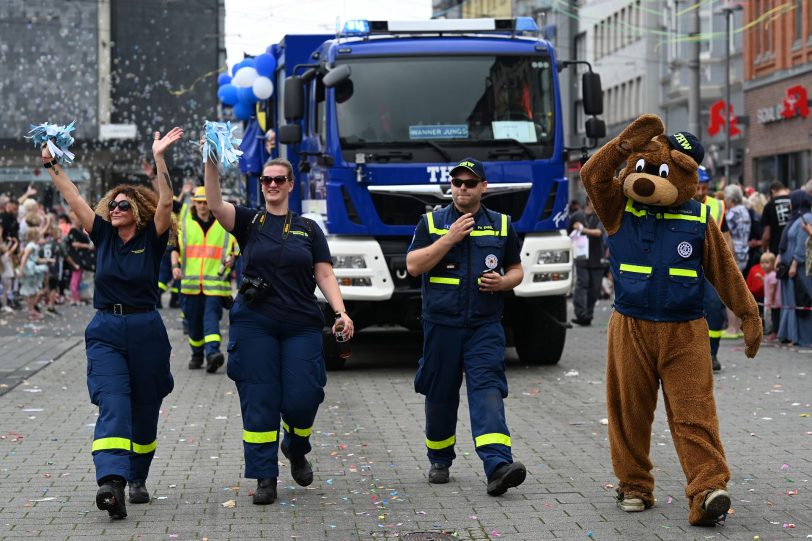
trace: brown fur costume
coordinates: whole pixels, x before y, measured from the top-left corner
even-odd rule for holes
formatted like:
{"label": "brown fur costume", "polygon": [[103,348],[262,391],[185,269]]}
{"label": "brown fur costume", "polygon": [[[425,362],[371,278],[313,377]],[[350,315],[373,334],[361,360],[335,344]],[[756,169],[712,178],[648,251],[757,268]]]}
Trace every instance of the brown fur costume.
{"label": "brown fur costume", "polygon": [[[662,385],[669,427],[687,482],[685,493],[690,502],[689,522],[694,525],[708,525],[712,523],[702,516],[703,499],[712,489],[725,488],[730,476],[719,434],[714,397],[707,324],[703,318],[681,322],[659,322],[629,317],[614,311],[609,324],[607,374],[607,403],[609,422],[609,439],[614,470],[619,480],[618,494],[631,493],[643,500],[647,508],[654,504],[652,466],[649,456],[652,424],[656,407],[658,388]],[[676,207],[691,199],[696,192],[698,164],[688,155],[669,147],[661,119],[655,115],[642,115],[590,158],[580,171],[583,183],[598,215],[610,236],[620,230],[627,198],[651,206]],[[702,268],[706,278],[716,289],[725,305],[741,318],[747,357],[754,357],[760,345],[762,330],[756,304],[719,229],[709,215],[702,254]],[[668,164],[667,178],[635,170],[635,164],[642,157],[647,164]],[[625,161],[626,166],[617,178],[613,176]]]}

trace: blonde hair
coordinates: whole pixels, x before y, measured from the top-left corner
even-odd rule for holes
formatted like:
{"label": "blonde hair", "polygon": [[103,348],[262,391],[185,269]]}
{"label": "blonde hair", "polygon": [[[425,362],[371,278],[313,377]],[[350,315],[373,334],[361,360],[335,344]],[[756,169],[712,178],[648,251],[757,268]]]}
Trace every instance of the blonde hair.
{"label": "blonde hair", "polygon": [[765,263],[774,264],[776,259],[776,255],[770,252],[765,252],[761,255],[760,259],[760,263]]}
{"label": "blonde hair", "polygon": [[[101,199],[95,207],[95,213],[102,217],[106,221],[110,222],[110,211],[108,205],[110,201],[114,200],[119,194],[124,194],[131,205],[134,220],[138,231],[144,230],[149,222],[154,219],[155,214],[158,202],[158,196],[152,189],[139,185],[121,184],[108,191]],[[178,226],[173,217],[170,227],[174,232]]]}
{"label": "blonde hair", "polygon": [[35,242],[39,241],[41,237],[41,233],[38,227],[30,226],[27,232],[26,237],[26,242]]}
{"label": "blonde hair", "polygon": [[287,169],[287,174],[289,181],[293,182],[295,180],[294,177],[292,164],[286,159],[282,158],[274,158],[266,161],[263,166],[263,170],[270,166],[276,165],[281,166]]}

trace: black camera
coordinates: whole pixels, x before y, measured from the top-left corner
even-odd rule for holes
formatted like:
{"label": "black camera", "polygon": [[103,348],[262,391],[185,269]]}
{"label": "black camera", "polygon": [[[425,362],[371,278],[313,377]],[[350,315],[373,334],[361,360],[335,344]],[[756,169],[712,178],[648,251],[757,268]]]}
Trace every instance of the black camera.
{"label": "black camera", "polygon": [[242,294],[245,304],[251,305],[266,295],[271,286],[261,277],[256,277],[244,276],[239,288],[239,293]]}

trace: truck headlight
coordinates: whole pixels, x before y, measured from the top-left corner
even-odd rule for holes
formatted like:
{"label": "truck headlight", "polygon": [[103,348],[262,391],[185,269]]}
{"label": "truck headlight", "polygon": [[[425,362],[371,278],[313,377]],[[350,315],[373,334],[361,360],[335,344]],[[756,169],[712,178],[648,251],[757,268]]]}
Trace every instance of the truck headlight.
{"label": "truck headlight", "polygon": [[361,255],[332,255],[333,268],[354,269],[360,269],[367,268],[364,257]]}
{"label": "truck headlight", "polygon": [[537,264],[548,264],[569,263],[569,250],[544,250],[538,252]]}

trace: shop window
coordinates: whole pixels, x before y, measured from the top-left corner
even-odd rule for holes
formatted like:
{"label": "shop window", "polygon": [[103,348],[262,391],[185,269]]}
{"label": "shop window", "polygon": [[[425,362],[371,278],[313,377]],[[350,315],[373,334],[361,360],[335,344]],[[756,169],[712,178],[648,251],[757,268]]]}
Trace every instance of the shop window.
{"label": "shop window", "polygon": [[811,163],[810,159],[811,151],[804,151],[756,158],[753,160],[754,166],[754,180],[757,185],[764,183],[768,184],[776,180],[783,183],[791,189],[801,188],[808,180]]}

